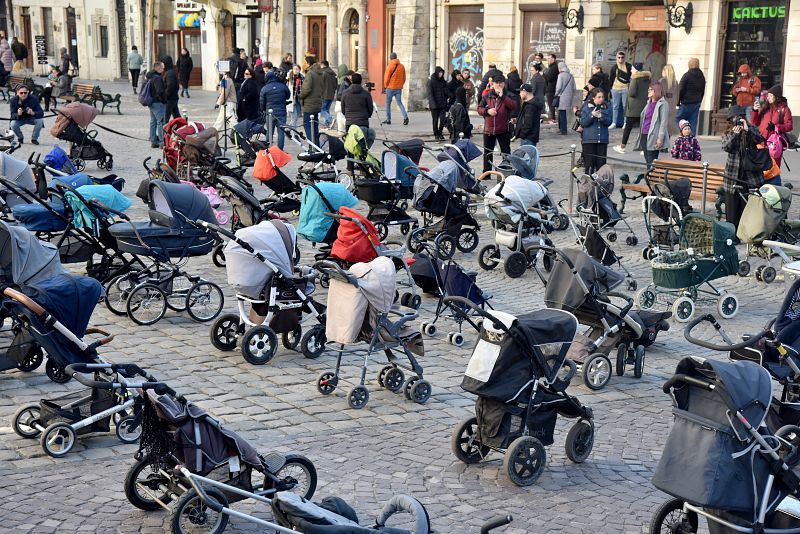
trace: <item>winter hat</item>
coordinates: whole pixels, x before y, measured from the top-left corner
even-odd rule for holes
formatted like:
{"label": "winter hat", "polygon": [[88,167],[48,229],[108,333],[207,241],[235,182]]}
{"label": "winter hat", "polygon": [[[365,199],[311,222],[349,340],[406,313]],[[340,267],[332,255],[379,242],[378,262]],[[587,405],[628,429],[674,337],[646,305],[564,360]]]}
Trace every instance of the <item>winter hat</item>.
{"label": "winter hat", "polygon": [[749,65],[746,63],[743,64],[738,67],[738,73],[743,74],[747,73],[748,74],[752,73],[751,72]]}
{"label": "winter hat", "polygon": [[684,119],[679,121],[679,130],[682,131],[685,127],[690,126],[690,122]]}
{"label": "winter hat", "polygon": [[644,70],[644,66],[642,62],[637,62],[633,63],[633,68],[638,71],[642,71]]}
{"label": "winter hat", "polygon": [[533,90],[531,85],[526,83],[520,86],[520,92],[524,91],[529,93],[533,93]]}
{"label": "winter hat", "polygon": [[768,92],[772,94],[775,98],[776,103],[777,102],[783,100],[783,95],[782,88],[780,85],[775,85],[769,89]]}
{"label": "winter hat", "polygon": [[501,73],[493,78],[493,82],[503,83],[506,81],[504,76]]}

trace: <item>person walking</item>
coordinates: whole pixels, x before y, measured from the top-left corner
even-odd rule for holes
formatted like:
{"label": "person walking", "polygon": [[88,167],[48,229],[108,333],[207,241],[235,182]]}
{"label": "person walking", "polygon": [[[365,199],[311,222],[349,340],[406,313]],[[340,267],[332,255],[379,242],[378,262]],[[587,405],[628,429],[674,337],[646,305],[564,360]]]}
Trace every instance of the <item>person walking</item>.
{"label": "person walking", "polygon": [[150,83],[149,91],[150,91],[151,102],[149,106],[150,116],[150,140],[152,148],[159,148],[163,142],[163,128],[165,121],[165,113],[167,100],[165,84],[163,79],[164,65],[162,62],[155,62],[153,66],[153,70],[146,74],[146,78]]}
{"label": "person walking", "polygon": [[305,77],[302,73],[299,65],[293,65],[289,80],[289,86],[291,94],[292,108],[292,113],[291,126],[296,127],[301,119],[302,117],[302,108],[300,100],[300,95]]}
{"label": "person walking", "polygon": [[20,126],[27,125],[32,125],[33,129],[31,141],[33,145],[39,145],[38,139],[40,132],[44,125],[43,119],[44,113],[38,100],[24,84],[18,87],[15,96],[11,97],[9,104],[10,106],[11,128],[17,138],[17,140],[20,145],[24,143],[24,137]]}
{"label": "person walking", "polygon": [[306,63],[310,65],[301,89],[300,96],[303,118],[303,127],[307,138],[318,146],[318,123],[312,134],[311,116],[316,115],[318,121],[320,112],[322,108],[323,95],[325,87],[324,75],[320,65],[312,55],[306,58]]}
{"label": "person walking", "polygon": [[374,111],[374,104],[370,92],[364,89],[362,85],[362,76],[358,73],[354,73],[351,77],[352,85],[342,94],[341,108],[346,120],[345,131],[348,131],[352,125],[356,125],[362,128],[369,128],[369,121]]}
{"label": "person walking", "polygon": [[551,125],[556,123],[556,108],[553,104],[556,92],[556,86],[559,74],[558,63],[557,63],[555,54],[549,54],[547,58],[547,65],[543,75],[546,85],[545,91],[548,110]]}
{"label": "person walking", "polygon": [[406,73],[405,68],[399,60],[396,53],[392,52],[390,55],[390,60],[384,72],[384,85],[386,96],[386,119],[383,124],[391,124],[391,111],[392,101],[396,100],[399,109],[403,117],[403,125],[408,125],[409,121],[409,117],[402,100],[402,90],[406,80]]}
{"label": "person walking", "polygon": [[783,95],[782,87],[776,84],[767,91],[765,101],[759,100],[755,101],[751,115],[751,124],[757,126],[761,136],[767,139],[773,132],[780,136],[793,130],[793,118],[786,99]]}
{"label": "person walking", "polygon": [[471,77],[472,74],[470,70],[466,68],[462,70],[462,84],[466,94],[466,104],[465,109],[468,111],[471,105],[471,104],[475,102],[476,94],[477,89],[473,80]]}
{"label": "person walking", "polygon": [[704,95],[706,82],[703,72],[699,68],[699,59],[695,58],[691,58],[688,62],[688,70],[681,78],[679,85],[679,109],[675,117],[675,121],[688,120],[694,133],[698,132],[697,128],[700,106]]}
{"label": "person walking", "polygon": [[24,61],[28,56],[28,49],[16,36],[12,38],[11,48],[13,53],[16,61]]}
{"label": "person walking", "polygon": [[175,70],[172,57],[168,55],[163,57],[161,61],[164,67],[163,77],[165,88],[166,106],[164,114],[165,123],[174,118],[179,118],[180,114],[178,102],[179,100],[179,85],[177,73]]}
{"label": "person walking", "polygon": [[516,102],[505,92],[505,78],[500,75],[493,79],[492,86],[482,98],[477,110],[479,115],[484,117],[483,141],[484,147],[484,160],[483,171],[492,170],[492,155],[495,145],[499,144],[501,153],[510,154],[510,141],[511,135],[508,130],[509,120],[516,107]]}
{"label": "person walking", "polygon": [[730,108],[727,128],[722,137],[722,148],[727,154],[723,184],[723,188],[725,192],[725,205],[726,221],[738,227],[746,202],[742,194],[752,189],[758,189],[764,182],[763,171],[748,171],[743,163],[743,159],[749,150],[764,142],[763,138],[758,129],[749,124],[736,108]]}
{"label": "person walking", "polygon": [[735,104],[741,109],[737,110],[745,117],[751,117],[755,100],[761,94],[761,80],[752,73],[748,64],[744,62],[738,69],[736,82],[732,89],[732,93],[735,99]]}
{"label": "person walking", "polygon": [[611,97],[610,102],[613,118],[613,123],[610,129],[623,127],[626,116],[625,109],[632,71],[632,65],[626,61],[626,55],[624,51],[618,51],[616,57],[616,63],[611,69],[609,75],[611,86]]}
{"label": "person walking", "polygon": [[609,134],[609,127],[612,123],[612,113],[605,102],[605,95],[599,87],[592,90],[580,110],[580,123],[583,129],[582,134],[582,154],[584,165],[584,173],[591,175],[606,163]]}
{"label": "person walking", "polygon": [[557,81],[553,103],[558,111],[558,125],[560,135],[567,135],[567,110],[572,109],[576,88],[575,80],[568,67],[563,61],[558,63],[559,74]]}
{"label": "person walking", "polygon": [[190,76],[193,69],[193,61],[189,53],[188,49],[184,47],[181,50],[180,55],[177,61],[177,65],[180,87],[181,87],[180,94],[181,97],[190,98],[189,89]]}
{"label": "person walking", "polygon": [[286,103],[291,97],[291,93],[289,87],[278,78],[278,74],[272,70],[268,70],[265,75],[265,86],[260,90],[259,103],[259,108],[264,117],[268,117],[271,110],[271,124],[267,121],[267,133],[269,145],[272,145],[273,133],[277,131],[277,145],[279,149],[284,149],[285,133],[281,126],[285,126],[287,122],[287,108]]}
{"label": "person walking", "polygon": [[335,99],[338,86],[338,81],[336,73],[330,66],[329,61],[322,61],[321,66],[324,77],[323,82],[322,107],[320,113],[320,126],[326,128],[330,128],[334,122],[333,118],[330,113],[331,105]]}
{"label": "person walking", "polygon": [[676,138],[671,151],[671,155],[673,159],[689,161],[702,161],[702,156],[701,149],[697,138],[693,135],[689,122],[682,119],[679,125],[681,135]]}
{"label": "person walking", "polygon": [[514,135],[514,139],[520,139],[520,145],[531,145],[535,146],[539,143],[541,115],[543,110],[544,103],[543,99],[537,98],[531,84],[525,83],[520,88],[520,95],[521,105],[519,114],[516,120]]}
{"label": "person walking", "polygon": [[677,120],[674,119],[677,111],[679,95],[679,89],[675,74],[674,67],[670,64],[666,64],[662,69],[659,81],[661,83],[665,98],[668,104],[669,118],[668,132],[671,137],[677,136],[680,131]]}
{"label": "person walking", "polygon": [[443,131],[445,115],[447,110],[447,83],[444,78],[445,72],[441,67],[437,66],[428,83],[428,103],[432,118],[433,133],[436,141],[444,141]]}
{"label": "person walking", "polygon": [[651,72],[645,70],[641,62],[633,63],[625,110],[625,120],[621,144],[613,146],[613,150],[621,154],[625,154],[628,141],[633,128],[640,126],[640,116],[646,105],[648,100],[648,91],[651,81]]}
{"label": "person walking", "polygon": [[127,57],[127,63],[130,74],[134,94],[137,94],[137,90],[138,86],[141,69],[145,59],[139,54],[137,46],[133,45]]}
{"label": "person walking", "polygon": [[652,167],[653,161],[657,159],[661,151],[666,151],[669,145],[668,123],[669,117],[667,102],[663,95],[661,83],[655,82],[648,87],[648,101],[640,116],[641,126],[640,134],[637,146],[637,150],[643,151],[648,168]]}

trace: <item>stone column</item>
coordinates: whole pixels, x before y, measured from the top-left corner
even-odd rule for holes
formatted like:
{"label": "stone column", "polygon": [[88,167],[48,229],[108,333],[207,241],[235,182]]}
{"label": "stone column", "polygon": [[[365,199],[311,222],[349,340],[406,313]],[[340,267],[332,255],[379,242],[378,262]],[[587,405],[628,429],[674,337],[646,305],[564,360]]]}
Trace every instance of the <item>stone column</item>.
{"label": "stone column", "polygon": [[338,63],[339,54],[338,37],[337,27],[339,27],[337,1],[335,0],[328,0],[328,8],[326,28],[326,36],[327,48],[326,53],[327,59],[331,66],[335,67]]}
{"label": "stone column", "polygon": [[366,0],[362,0],[361,9],[359,13],[359,29],[358,66],[357,70],[363,75],[367,73],[367,43],[368,37],[366,15],[367,17],[367,4]]}
{"label": "stone column", "polygon": [[395,50],[401,63],[405,66],[408,80],[404,88],[404,100],[409,111],[415,111],[424,110],[427,105],[427,83],[431,73],[429,68],[432,51],[430,49],[430,4],[430,0],[396,0],[395,40]]}

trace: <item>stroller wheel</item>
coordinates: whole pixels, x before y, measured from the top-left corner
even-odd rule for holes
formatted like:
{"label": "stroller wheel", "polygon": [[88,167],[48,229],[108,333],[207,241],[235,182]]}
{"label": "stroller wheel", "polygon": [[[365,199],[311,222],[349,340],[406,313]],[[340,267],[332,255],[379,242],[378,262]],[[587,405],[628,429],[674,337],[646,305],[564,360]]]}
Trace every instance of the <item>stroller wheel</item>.
{"label": "stroller wheel", "polygon": [[277,336],[273,330],[267,326],[261,326],[253,327],[244,334],[242,341],[241,349],[244,359],[248,362],[254,365],[262,365],[268,363],[274,356],[277,349]]}
{"label": "stroller wheel", "polygon": [[637,345],[635,349],[634,378],[641,378],[643,371],[645,358],[646,354],[646,348],[642,345]]}
{"label": "stroller wheel", "polygon": [[451,450],[457,459],[468,465],[477,463],[484,459],[491,449],[487,446],[481,444],[478,437],[478,427],[477,418],[473,416],[462,421],[453,431],[451,435]]}
{"label": "stroller wheel", "polygon": [[325,331],[325,327],[322,325],[316,325],[303,335],[301,342],[301,351],[306,358],[311,359],[316,359],[324,352],[326,340]]}
{"label": "stroller wheel", "polygon": [[41,410],[39,403],[29,403],[19,408],[15,413],[12,419],[12,425],[15,433],[21,437],[28,439],[32,439],[37,437],[41,434],[41,430],[37,426],[41,427],[39,422]]}
{"label": "stroller wheel", "polygon": [[268,477],[265,478],[265,489],[269,489],[273,488],[279,491],[290,491],[306,499],[311,499],[315,492],[318,482],[318,478],[315,466],[309,459],[304,456],[297,454],[287,454],[282,467],[272,474],[279,480],[276,484],[272,484]]}
{"label": "stroller wheel", "polygon": [[[192,489],[181,496],[171,513],[170,522],[173,534],[187,534],[199,532],[206,534],[221,534],[226,528],[228,521],[228,516],[223,513],[214,511],[204,503],[196,492]],[[209,487],[203,487],[206,494],[223,506],[227,508],[229,503],[223,492],[215,488]]]}
{"label": "stroller wheel", "polygon": [[48,358],[45,368],[47,376],[52,381],[59,384],[63,384],[69,381],[72,377],[66,373],[65,366],[62,366],[56,362],[52,358]]}
{"label": "stroller wheel", "polygon": [[665,532],[687,534],[697,533],[698,527],[698,515],[694,512],[683,512],[684,501],[678,498],[674,498],[666,502],[659,507],[654,515],[650,525],[649,534],[658,534]]}
{"label": "stroller wheel", "polygon": [[417,228],[409,233],[406,240],[406,244],[407,248],[410,252],[415,254],[420,252],[422,248],[422,244],[424,239],[425,228]]}
{"label": "stroller wheel", "polygon": [[747,277],[751,270],[751,265],[748,260],[744,260],[740,262],[739,261],[738,270],[738,275],[741,277]]}
{"label": "stroller wheel", "polygon": [[411,400],[418,404],[425,404],[430,398],[432,390],[430,383],[426,380],[420,379],[412,385],[410,392]]}
{"label": "stroller wheel", "polygon": [[286,332],[282,334],[282,345],[287,349],[292,350],[296,350],[302,338],[302,326],[298,324],[294,330],[290,332]]}
{"label": "stroller wheel", "polygon": [[684,323],[689,321],[693,315],[695,306],[693,300],[686,296],[681,296],[673,302],[673,315],[678,322]]}
{"label": "stroller wheel", "polygon": [[105,169],[105,160],[101,159],[97,161],[97,167],[100,169]]}
{"label": "stroller wheel", "polygon": [[393,365],[385,365],[380,371],[377,378],[378,382],[381,387],[386,387],[385,380],[387,373],[391,370],[395,368]]}
{"label": "stroller wheel", "polygon": [[[172,493],[168,488],[170,484],[170,480],[153,466],[158,464],[152,456],[144,456],[131,466],[126,474],[124,484],[126,497],[133,506],[145,511],[153,511],[161,509],[161,505],[150,495],[151,491],[163,504],[169,504],[172,500]],[[171,471],[175,464],[166,459],[165,473]]]}
{"label": "stroller wheel", "polygon": [[634,296],[634,300],[639,307],[644,310],[651,309],[655,305],[657,296],[654,290],[650,287],[646,287],[636,292]]}
{"label": "stroller wheel", "polygon": [[388,237],[389,229],[387,225],[382,223],[377,223],[374,225],[378,236],[381,241],[383,241]]}
{"label": "stroller wheel", "polygon": [[565,214],[559,214],[554,221],[554,229],[558,231],[566,230],[569,226],[569,217]]}
{"label": "stroller wheel", "polygon": [[83,159],[79,158],[75,158],[73,161],[73,165],[75,166],[76,170],[81,171],[85,170],[85,162]]}
{"label": "stroller wheel", "polygon": [[213,346],[219,350],[226,351],[233,351],[236,347],[240,323],[238,314],[229,313],[221,316],[216,319],[212,325],[210,331],[210,338]]}
{"label": "stroller wheel", "polygon": [[481,268],[485,270],[493,270],[498,265],[500,257],[499,249],[495,244],[490,244],[485,246],[480,250],[478,258],[478,263]]}
{"label": "stroller wheel", "polygon": [[71,451],[77,440],[77,435],[74,429],[68,424],[64,422],[57,422],[48,426],[43,432],[40,440],[43,450],[49,455],[56,458],[63,457]]}
{"label": "stroller wheel", "polygon": [[735,316],[738,311],[738,300],[736,296],[732,294],[723,294],[719,299],[717,303],[717,310],[720,316],[726,319],[729,319]]}
{"label": "stroller wheel", "polygon": [[318,391],[324,395],[328,395],[332,393],[336,388],[338,384],[338,376],[334,373],[329,371],[321,374],[317,381],[317,385]]}
{"label": "stroller wheel", "polygon": [[409,307],[409,302],[412,295],[409,293],[403,293],[400,299],[400,302],[401,306],[405,307]]}
{"label": "stroller wheel", "polygon": [[533,484],[541,475],[546,463],[546,451],[544,446],[539,439],[531,436],[522,436],[513,441],[506,452],[504,459],[504,467],[511,481],[518,486],[528,486]]}
{"label": "stroller wheel", "polygon": [[225,257],[223,249],[224,245],[220,244],[213,249],[212,256],[212,260],[215,266],[222,268],[226,267],[225,266]]}
{"label": "stroller wheel", "polygon": [[627,348],[626,344],[622,343],[617,347],[616,365],[615,369],[617,376],[624,376],[626,364],[628,348]]}
{"label": "stroller wheel", "polygon": [[413,387],[420,379],[417,375],[413,375],[408,378],[403,387],[403,391],[404,395],[407,400],[412,400],[411,391]]}
{"label": "stroller wheel", "polygon": [[632,235],[627,237],[626,238],[626,244],[630,246],[634,246],[638,244],[638,239],[636,236]]}
{"label": "stroller wheel", "polygon": [[595,390],[599,390],[605,387],[611,379],[611,363],[608,357],[601,353],[595,353],[586,360],[583,365],[583,377],[585,385],[590,389]]}
{"label": "stroller wheel", "polygon": [[44,360],[44,354],[42,348],[36,344],[32,344],[29,348],[22,361],[18,364],[17,368],[21,371],[26,372],[30,372],[39,367]]}
{"label": "stroller wheel", "polygon": [[508,256],[504,262],[504,273],[511,278],[519,278],[525,274],[527,267],[527,260],[526,256],[523,252],[515,251]]}
{"label": "stroller wheel", "polygon": [[369,400],[369,393],[366,387],[360,384],[351,390],[348,396],[348,403],[351,408],[356,409],[360,409],[364,408],[367,404]]}
{"label": "stroller wheel", "polygon": [[130,414],[129,416],[122,418],[116,426],[116,436],[122,443],[129,444],[137,442],[141,436],[142,430],[141,422],[136,423],[136,417]]}
{"label": "stroller wheel", "polygon": [[467,253],[474,251],[477,247],[480,238],[474,228],[463,228],[459,233],[456,243],[456,247],[462,252]]}
{"label": "stroller wheel", "polygon": [[617,237],[617,236],[616,232],[609,232],[607,235],[607,240],[612,243],[616,241]]}
{"label": "stroller wheel", "polygon": [[163,317],[166,312],[166,295],[157,285],[146,283],[138,286],[130,293],[126,302],[127,315],[137,324],[142,325],[151,325],[157,322]]}
{"label": "stroller wheel", "polygon": [[776,269],[770,265],[764,267],[761,273],[761,277],[764,282],[768,284],[773,282],[777,275]]}
{"label": "stroller wheel", "polygon": [[109,158],[106,162],[105,164],[105,168],[108,172],[109,171],[113,170],[113,158]]}
{"label": "stroller wheel", "polygon": [[188,314],[195,320],[201,322],[206,322],[212,320],[221,312],[224,305],[224,296],[220,287],[211,282],[206,281],[202,281],[195,284],[191,288],[186,295],[185,301]]}
{"label": "stroller wheel", "polygon": [[437,328],[435,324],[431,323],[423,322],[421,325],[421,329],[424,334],[428,336],[432,336],[436,335],[437,331]]}
{"label": "stroller wheel", "polygon": [[434,245],[435,255],[440,259],[444,261],[450,260],[454,255],[457,246],[456,241],[452,236],[445,234],[439,234],[434,241]]}
{"label": "stroller wheel", "polygon": [[127,314],[126,305],[128,297],[131,292],[138,283],[136,279],[137,272],[133,271],[113,278],[105,285],[105,297],[104,301],[108,309],[116,315],[123,316]]}
{"label": "stroller wheel", "polygon": [[383,386],[391,392],[396,393],[402,389],[405,381],[405,376],[402,370],[396,367],[390,366],[391,368],[385,374],[383,382]]}
{"label": "stroller wheel", "polygon": [[452,333],[448,336],[451,344],[457,347],[463,346],[465,340],[463,334],[459,332],[454,332],[456,333]]}
{"label": "stroller wheel", "polygon": [[406,235],[410,232],[411,227],[409,223],[402,223],[400,226],[400,231],[402,235]]}
{"label": "stroller wheel", "polygon": [[409,300],[409,302],[408,306],[413,309],[419,309],[419,308],[421,304],[421,299],[420,295],[414,294],[412,294]]}
{"label": "stroller wheel", "polygon": [[591,423],[585,420],[578,420],[570,429],[567,436],[565,444],[565,451],[568,458],[575,463],[583,463],[588,457],[593,447],[594,437],[594,429]]}

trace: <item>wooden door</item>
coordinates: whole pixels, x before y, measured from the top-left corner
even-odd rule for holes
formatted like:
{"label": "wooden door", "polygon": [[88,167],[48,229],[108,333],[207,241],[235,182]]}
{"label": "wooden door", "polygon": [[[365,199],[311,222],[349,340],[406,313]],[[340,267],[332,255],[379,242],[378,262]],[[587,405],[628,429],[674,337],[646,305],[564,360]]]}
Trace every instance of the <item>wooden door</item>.
{"label": "wooden door", "polygon": [[199,29],[181,29],[181,46],[187,48],[192,59],[193,67],[189,82],[189,86],[198,86],[202,85],[202,58],[201,33]]}
{"label": "wooden door", "polygon": [[[326,59],[326,38],[327,24],[326,17],[322,16],[316,16],[314,17],[308,17],[307,30],[307,44],[303,54],[310,50],[314,50],[318,62]],[[298,58],[297,62],[302,64],[302,58]]]}
{"label": "wooden door", "polygon": [[[75,9],[70,7],[66,11],[67,35],[68,41],[67,45],[71,59],[71,61],[75,68],[76,75],[77,77],[77,69],[79,68],[78,57],[78,47],[76,21]],[[60,49],[56,51],[58,54],[57,61],[60,66]]]}
{"label": "wooden door", "polygon": [[29,14],[22,14],[22,32],[23,30],[22,42],[28,47],[30,52],[25,60],[25,64],[28,69],[32,69],[33,50],[35,52],[35,47],[32,36],[31,27],[31,19]]}
{"label": "wooden door", "polygon": [[158,61],[164,56],[169,55],[173,58],[173,64],[176,60],[180,49],[179,46],[180,30],[155,30],[154,33],[155,38],[154,55],[153,61]]}

